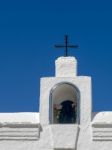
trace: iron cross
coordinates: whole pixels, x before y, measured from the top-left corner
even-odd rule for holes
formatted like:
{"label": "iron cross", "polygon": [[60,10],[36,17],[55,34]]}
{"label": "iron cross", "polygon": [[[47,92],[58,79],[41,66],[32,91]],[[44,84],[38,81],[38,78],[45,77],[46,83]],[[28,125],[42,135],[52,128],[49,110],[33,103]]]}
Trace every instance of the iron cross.
{"label": "iron cross", "polygon": [[68,55],[68,48],[78,48],[78,45],[69,45],[68,36],[69,35],[65,35],[65,45],[55,45],[56,48],[65,48],[65,51],[64,56],[67,57]]}

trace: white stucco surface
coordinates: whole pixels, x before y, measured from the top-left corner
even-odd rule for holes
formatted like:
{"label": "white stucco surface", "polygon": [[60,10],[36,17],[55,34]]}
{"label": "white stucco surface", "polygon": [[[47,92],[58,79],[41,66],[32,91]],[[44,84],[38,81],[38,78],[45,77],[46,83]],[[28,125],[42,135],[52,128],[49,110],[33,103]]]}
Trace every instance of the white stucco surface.
{"label": "white stucco surface", "polygon": [[112,124],[112,111],[103,111],[105,112],[101,112],[97,113],[92,122],[92,124]]}
{"label": "white stucco surface", "polygon": [[22,113],[22,112],[18,113],[0,113],[0,125],[13,124],[38,124],[39,122],[39,113],[35,113],[25,112]]}
{"label": "white stucco surface", "polygon": [[40,130],[39,117],[39,113],[29,113],[25,112],[23,113],[0,113],[0,140],[38,140],[40,135]]}
{"label": "white stucco surface", "polygon": [[56,149],[65,149],[63,148],[68,149],[66,148],[71,149],[76,149],[77,142],[79,131],[79,126],[76,124],[70,124],[72,125],[68,124],[61,124],[63,125],[57,124],[53,124],[55,125],[51,125],[52,137],[53,143],[53,147]]}
{"label": "white stucco surface", "polygon": [[55,76],[58,77],[75,77],[77,74],[77,59],[76,61],[75,57],[69,57],[71,56],[67,57],[59,57],[55,62]]}
{"label": "white stucco surface", "polygon": [[97,113],[93,120],[91,124],[92,126],[92,137],[93,141],[100,141],[98,142],[104,141],[102,142],[107,141],[112,141],[112,112],[110,111],[105,112],[107,111],[103,112],[101,112]]}

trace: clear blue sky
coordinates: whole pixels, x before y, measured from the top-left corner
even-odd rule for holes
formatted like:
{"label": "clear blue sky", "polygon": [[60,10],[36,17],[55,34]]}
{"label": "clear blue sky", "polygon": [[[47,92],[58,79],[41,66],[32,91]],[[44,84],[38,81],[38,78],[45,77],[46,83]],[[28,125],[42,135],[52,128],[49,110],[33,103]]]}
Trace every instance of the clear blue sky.
{"label": "clear blue sky", "polygon": [[79,50],[70,50],[70,55],[76,56],[78,63],[78,75],[87,75],[92,76],[93,88],[93,111],[112,110],[112,1],[106,0],[96,0],[92,1],[88,0],[37,0],[27,1],[23,0],[17,1],[7,1],[3,0],[5,1],[0,1],[0,112],[38,111],[40,81],[40,77],[47,76],[54,76],[54,62],[56,58],[63,55],[63,50],[58,50],[54,48],[54,44],[63,42],[63,36],[67,33],[70,37],[71,43],[75,43],[79,44],[80,48]]}

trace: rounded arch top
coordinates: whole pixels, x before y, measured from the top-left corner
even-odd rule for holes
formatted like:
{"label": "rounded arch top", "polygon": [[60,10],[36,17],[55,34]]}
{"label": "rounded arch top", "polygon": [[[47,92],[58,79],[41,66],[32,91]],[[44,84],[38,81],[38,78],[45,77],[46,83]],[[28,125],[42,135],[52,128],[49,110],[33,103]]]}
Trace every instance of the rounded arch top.
{"label": "rounded arch top", "polygon": [[[72,106],[74,106],[75,113],[74,113],[76,116],[74,123],[75,121],[75,123],[80,121],[78,121],[79,119],[78,120],[79,116],[78,118],[79,112],[79,104],[80,94],[79,90],[76,85],[73,84],[69,82],[60,82],[53,86],[50,92],[50,110],[52,110],[48,112],[50,112],[50,122],[53,123],[58,123],[59,121],[59,113],[60,113],[62,109],[62,104],[64,108],[65,104],[64,104],[65,102],[68,106],[70,102]],[[56,113],[56,107],[58,110]],[[57,115],[55,114],[57,113]]]}

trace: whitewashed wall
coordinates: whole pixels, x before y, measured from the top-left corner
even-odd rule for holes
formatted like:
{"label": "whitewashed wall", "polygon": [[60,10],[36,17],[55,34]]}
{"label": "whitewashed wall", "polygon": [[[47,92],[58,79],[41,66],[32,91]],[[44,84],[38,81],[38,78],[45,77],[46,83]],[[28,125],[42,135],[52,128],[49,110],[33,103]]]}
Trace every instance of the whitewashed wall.
{"label": "whitewashed wall", "polygon": [[[112,112],[101,112],[97,114],[93,119],[91,119],[92,111],[92,100],[91,77],[85,76],[77,76],[77,60],[73,57],[61,57],[56,60],[56,77],[41,78],[40,87],[40,109],[39,113],[0,113],[0,150],[111,150],[112,144]],[[50,91],[57,83],[67,82],[75,86],[79,91],[80,96],[79,101],[79,122],[75,124],[51,124],[50,120],[51,106],[49,102],[50,100]]]}

